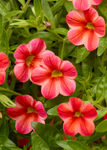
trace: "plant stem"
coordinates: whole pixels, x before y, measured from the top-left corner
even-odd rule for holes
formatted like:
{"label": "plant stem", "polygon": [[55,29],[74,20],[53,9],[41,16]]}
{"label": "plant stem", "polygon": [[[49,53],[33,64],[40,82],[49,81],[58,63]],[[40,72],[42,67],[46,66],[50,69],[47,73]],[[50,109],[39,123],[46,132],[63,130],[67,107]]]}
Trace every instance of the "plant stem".
{"label": "plant stem", "polygon": [[21,94],[16,92],[9,89],[6,89],[2,87],[0,87],[0,91],[4,91],[9,92],[15,95],[19,95],[20,97]]}

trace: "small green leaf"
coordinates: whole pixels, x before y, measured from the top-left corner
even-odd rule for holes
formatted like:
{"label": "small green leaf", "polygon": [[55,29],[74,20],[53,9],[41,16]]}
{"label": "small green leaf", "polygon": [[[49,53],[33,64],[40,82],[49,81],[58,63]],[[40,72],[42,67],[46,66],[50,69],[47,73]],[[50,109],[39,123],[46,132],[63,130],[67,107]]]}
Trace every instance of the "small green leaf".
{"label": "small green leaf", "polygon": [[87,57],[90,53],[84,46],[77,46],[75,50],[77,50],[77,56],[76,63],[79,63]]}
{"label": "small green leaf", "polygon": [[41,6],[40,0],[34,0],[34,8],[36,16],[37,18],[40,14],[42,9]]}
{"label": "small green leaf", "polygon": [[25,0],[18,0],[22,5],[24,8],[25,4]]}
{"label": "small green leaf", "polygon": [[63,141],[58,141],[57,144],[61,147],[67,150],[73,150],[67,143],[71,140],[61,140]]}
{"label": "small green leaf", "polygon": [[41,0],[42,10],[43,8],[44,13],[48,20],[51,24],[51,28],[54,29],[55,29],[55,24],[53,15],[50,7],[47,1],[45,0]]}
{"label": "small green leaf", "polygon": [[72,2],[70,1],[65,1],[64,5],[66,10],[68,11],[66,12],[69,12],[75,9],[74,8],[74,7]]}
{"label": "small green leaf", "polygon": [[59,34],[67,36],[67,34],[68,30],[65,28],[55,28],[57,29],[53,30]]}
{"label": "small green leaf", "polygon": [[84,144],[80,143],[82,142],[74,141],[70,141],[66,143],[74,150],[92,150],[88,145]]}
{"label": "small green leaf", "polygon": [[7,14],[8,12],[8,11],[5,6],[3,2],[1,0],[0,2],[0,14],[4,15],[3,16]]}
{"label": "small green leaf", "polygon": [[96,150],[102,150],[97,146],[93,149]]}
{"label": "small green leaf", "polygon": [[57,109],[58,105],[48,110],[47,113],[48,115],[57,116],[58,116]]}
{"label": "small green leaf", "polygon": [[107,37],[103,37],[105,38],[100,38],[99,44],[97,52],[98,57],[99,56],[101,56],[106,49],[107,47]]}
{"label": "small green leaf", "polygon": [[97,118],[93,121],[96,121],[103,117],[104,117],[104,116],[106,113],[106,111],[98,110],[97,111]]}
{"label": "small green leaf", "polygon": [[104,120],[97,125],[95,130],[98,132],[103,132],[107,131],[107,120]]}
{"label": "small green leaf", "polygon": [[5,18],[9,18],[17,15],[23,12],[24,11],[16,10],[14,11],[8,12],[5,16]]}
{"label": "small green leaf", "polygon": [[34,132],[31,133],[32,149],[35,150],[37,149],[38,150],[50,150],[48,146],[45,142],[39,135]]}
{"label": "small green leaf", "polygon": [[8,54],[9,45],[7,37],[6,30],[3,30],[1,38],[0,48],[0,52],[4,52],[7,56]]}
{"label": "small green leaf", "polygon": [[57,143],[55,143],[59,140],[63,140],[62,136],[58,129],[54,127],[47,124],[44,124],[36,122],[33,122],[31,123],[33,127],[39,136],[48,144],[53,147],[58,147]]}

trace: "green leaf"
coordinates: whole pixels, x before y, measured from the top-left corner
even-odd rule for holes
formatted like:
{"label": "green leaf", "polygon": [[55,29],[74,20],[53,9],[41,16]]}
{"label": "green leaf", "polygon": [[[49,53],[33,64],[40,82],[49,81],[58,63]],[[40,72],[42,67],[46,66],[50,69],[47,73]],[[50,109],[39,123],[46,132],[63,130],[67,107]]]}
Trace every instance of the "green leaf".
{"label": "green leaf", "polygon": [[82,142],[74,141],[70,141],[66,143],[74,150],[92,150],[90,147],[85,144],[80,143]]}
{"label": "green leaf", "polygon": [[58,141],[57,144],[61,147],[67,150],[73,150],[68,144],[68,142],[71,140],[61,140],[63,141]]}
{"label": "green leaf", "polygon": [[41,0],[42,10],[43,8],[44,13],[48,20],[51,24],[51,28],[54,29],[55,29],[55,24],[53,15],[50,7],[47,1],[45,0]]}
{"label": "green leaf", "polygon": [[105,0],[103,0],[98,6],[98,8],[104,16],[107,20],[107,1]]}
{"label": "green leaf", "polygon": [[7,14],[8,12],[8,11],[5,6],[3,2],[1,0],[0,2],[0,14],[4,15],[3,16]]}
{"label": "green leaf", "polygon": [[24,8],[25,4],[25,0],[18,0],[22,5]]}
{"label": "green leaf", "polygon": [[101,56],[106,49],[107,47],[107,37],[103,37],[105,38],[100,38],[99,44],[97,52],[98,57],[99,56]]}
{"label": "green leaf", "polygon": [[38,150],[50,150],[48,146],[45,142],[39,135],[34,132],[31,133],[32,149],[35,150],[37,149]]}
{"label": "green leaf", "polygon": [[36,16],[37,18],[40,14],[42,9],[41,6],[40,0],[34,0],[34,8]]}
{"label": "green leaf", "polygon": [[5,18],[9,18],[19,14],[23,12],[24,11],[16,10],[14,11],[8,12],[5,16]]}
{"label": "green leaf", "polygon": [[98,132],[103,132],[107,131],[107,120],[104,120],[97,125],[95,130]]}
{"label": "green leaf", "polygon": [[90,53],[84,46],[77,46],[75,50],[77,50],[77,56],[76,63],[79,63],[85,59]]}
{"label": "green leaf", "polygon": [[17,147],[16,146],[12,141],[5,136],[0,136],[0,150],[23,150]]}
{"label": "green leaf", "polygon": [[97,118],[93,121],[96,121],[103,117],[104,117],[104,116],[106,113],[106,111],[98,110],[97,111]]}
{"label": "green leaf", "polygon": [[104,73],[97,85],[96,94],[96,98],[97,102],[101,102],[104,98],[105,97],[104,95],[105,91],[104,88],[105,83],[106,73]]}
{"label": "green leaf", "polygon": [[70,1],[65,1],[64,5],[66,10],[68,11],[66,12],[69,12],[75,9],[74,8],[74,7],[72,2]]}
{"label": "green leaf", "polygon": [[97,146],[93,149],[96,150],[102,150]]}
{"label": "green leaf", "polygon": [[39,136],[48,144],[53,147],[58,147],[57,143],[55,143],[59,140],[62,140],[63,139],[61,134],[58,129],[54,127],[47,124],[44,124],[36,122],[33,122],[31,123],[33,127]]}
{"label": "green leaf", "polygon": [[65,28],[55,28],[57,29],[53,30],[59,34],[67,36],[67,34],[68,30]]}
{"label": "green leaf", "polygon": [[58,116],[57,109],[58,105],[52,108],[47,111],[47,114],[53,116]]}
{"label": "green leaf", "polygon": [[82,62],[82,69],[83,75],[85,78],[86,79],[87,79],[92,71],[92,70],[94,66],[95,58],[95,53],[96,55],[95,51],[91,52],[87,57],[88,58],[85,58]]}
{"label": "green leaf", "polygon": [[7,56],[8,55],[8,51],[9,45],[7,37],[6,30],[3,30],[3,32],[1,38],[0,48],[0,52],[4,52]]}

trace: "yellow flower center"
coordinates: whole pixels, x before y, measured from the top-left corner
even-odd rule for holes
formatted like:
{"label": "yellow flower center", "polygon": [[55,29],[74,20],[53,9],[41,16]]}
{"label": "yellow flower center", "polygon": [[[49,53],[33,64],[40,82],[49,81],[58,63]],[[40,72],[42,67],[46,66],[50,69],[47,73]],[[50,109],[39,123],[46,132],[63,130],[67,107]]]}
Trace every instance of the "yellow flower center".
{"label": "yellow flower center", "polygon": [[61,71],[57,70],[54,70],[52,73],[51,77],[59,77],[63,75]]}
{"label": "yellow flower center", "polygon": [[27,66],[31,66],[30,65],[35,56],[28,56],[26,60],[26,62]]}
{"label": "yellow flower center", "polygon": [[27,109],[27,113],[34,113],[32,112],[37,113],[35,109],[31,107],[28,107]]}
{"label": "yellow flower center", "polygon": [[86,28],[94,30],[95,28],[91,22],[88,22],[86,26],[84,27]]}
{"label": "yellow flower center", "polygon": [[77,117],[82,116],[83,118],[83,114],[77,111],[77,113],[76,111],[74,116]]}

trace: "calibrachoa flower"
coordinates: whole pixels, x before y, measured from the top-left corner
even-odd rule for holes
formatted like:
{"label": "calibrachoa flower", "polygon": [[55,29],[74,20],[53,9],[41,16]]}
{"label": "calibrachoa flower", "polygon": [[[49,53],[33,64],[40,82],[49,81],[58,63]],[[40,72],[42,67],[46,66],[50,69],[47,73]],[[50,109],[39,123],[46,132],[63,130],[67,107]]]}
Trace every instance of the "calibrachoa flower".
{"label": "calibrachoa flower", "polygon": [[59,93],[65,96],[71,95],[75,90],[76,86],[74,79],[76,78],[77,74],[77,72],[75,68],[71,62],[64,60],[66,61],[62,61],[58,56],[48,56],[50,57],[45,57],[43,60],[43,64],[38,68],[34,69],[34,70],[31,75],[31,81],[36,84],[41,85],[42,85],[41,92],[44,97],[48,99],[51,99],[57,97]]}
{"label": "calibrachoa flower", "polygon": [[32,40],[27,44],[21,44],[16,50],[14,54],[14,56],[16,60],[15,62],[16,64],[14,68],[14,73],[18,80],[22,81],[20,82],[25,82],[30,79],[31,74],[32,70],[38,66],[41,62],[43,58],[44,57],[50,55],[54,55],[54,53],[48,50],[44,50],[46,49],[46,45],[44,41],[42,39],[38,38]]}
{"label": "calibrachoa flower", "polygon": [[97,116],[97,112],[93,105],[89,103],[85,103],[85,105],[82,100],[78,98],[72,97],[70,98],[68,103],[63,103],[58,106],[57,111],[60,117],[64,122],[63,126],[64,132],[68,135],[72,136],[77,134],[78,133],[79,133],[84,136],[89,136],[94,132],[95,126],[93,122],[93,121]]}
{"label": "calibrachoa flower", "polygon": [[6,76],[5,71],[7,69],[9,65],[9,60],[6,54],[2,52],[0,52],[0,85],[4,83],[5,79],[5,74]]}
{"label": "calibrachoa flower", "polygon": [[9,116],[10,117],[14,120],[16,120],[15,127],[18,132],[24,134],[26,134],[32,131],[33,127],[31,126],[31,122],[34,121],[39,122],[45,124],[45,121],[44,121],[47,117],[47,115],[43,106],[42,102],[34,100],[31,96],[27,95],[22,95],[24,96],[17,96],[15,100],[15,102],[16,106],[11,108],[7,108],[7,113]]}
{"label": "calibrachoa flower", "polygon": [[84,11],[85,10],[89,9],[92,5],[96,5],[101,4],[99,3],[103,0],[67,0],[69,1],[73,1],[73,4],[76,9]]}
{"label": "calibrachoa flower", "polygon": [[99,16],[98,17],[98,12],[93,8],[91,6],[91,8],[83,12],[81,11],[76,11],[76,10],[69,12],[67,16],[66,15],[66,20],[68,25],[71,29],[68,32],[68,37],[69,41],[75,45],[80,45],[84,44],[87,50],[91,51],[95,50],[98,46],[99,42],[99,37],[103,37],[105,34],[105,22],[103,18]]}

